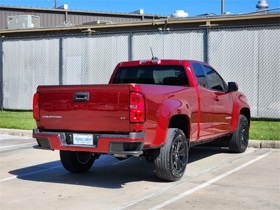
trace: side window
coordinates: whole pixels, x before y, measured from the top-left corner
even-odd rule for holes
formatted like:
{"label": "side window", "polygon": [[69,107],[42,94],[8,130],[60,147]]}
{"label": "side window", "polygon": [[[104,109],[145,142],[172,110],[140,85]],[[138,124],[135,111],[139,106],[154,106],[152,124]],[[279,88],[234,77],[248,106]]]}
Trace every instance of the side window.
{"label": "side window", "polygon": [[192,66],[194,70],[196,76],[199,84],[202,87],[207,88],[207,83],[206,76],[204,72],[203,67],[198,63],[193,63]]}
{"label": "side window", "polygon": [[222,91],[226,91],[227,88],[226,87],[225,83],[221,77],[211,68],[207,66],[204,66],[207,76],[207,78],[209,82],[210,88],[213,90]]}

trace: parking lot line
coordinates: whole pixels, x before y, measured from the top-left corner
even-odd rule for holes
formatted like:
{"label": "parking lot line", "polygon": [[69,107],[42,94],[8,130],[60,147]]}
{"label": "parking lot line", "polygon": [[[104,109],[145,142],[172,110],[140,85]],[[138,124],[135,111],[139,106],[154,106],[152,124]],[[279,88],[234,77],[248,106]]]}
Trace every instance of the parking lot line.
{"label": "parking lot line", "polygon": [[5,146],[0,147],[0,149],[2,149],[14,147],[18,147],[26,145],[34,144],[35,146],[35,144],[33,141],[32,143],[18,144],[13,145]]}
{"label": "parking lot line", "polygon": [[237,167],[236,168],[218,176],[202,184],[184,192],[156,206],[149,209],[150,210],[157,210],[166,206],[184,197],[193,193],[210,185],[232,174],[254,163],[269,155],[274,152],[271,150],[262,155]]}

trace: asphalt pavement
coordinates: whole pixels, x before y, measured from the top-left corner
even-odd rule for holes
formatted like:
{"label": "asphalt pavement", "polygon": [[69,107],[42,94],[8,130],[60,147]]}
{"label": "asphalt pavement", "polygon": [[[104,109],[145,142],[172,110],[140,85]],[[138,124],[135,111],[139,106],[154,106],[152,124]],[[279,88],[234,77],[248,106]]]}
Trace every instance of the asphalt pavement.
{"label": "asphalt pavement", "polygon": [[[161,209],[180,210],[191,209],[200,210],[225,209],[229,210],[252,209],[271,210],[280,209],[280,149],[267,149],[249,148],[243,153],[232,153],[227,148],[207,147],[194,147],[190,149],[187,170],[181,179],[176,182],[166,182],[158,179],[153,165],[144,158],[131,157],[121,161],[110,155],[101,155],[89,171],[82,173],[70,173],[62,167],[58,151],[35,150],[32,146],[37,142],[30,137],[26,136],[26,132],[13,132],[14,136],[4,134],[0,135],[0,209],[25,210],[46,210],[50,209],[69,210],[75,209],[122,210],[137,210],[142,209],[157,210]],[[12,133],[9,129],[4,133]],[[27,135],[31,135],[30,130]]]}
{"label": "asphalt pavement", "polygon": [[[256,148],[265,148],[280,149],[280,139],[279,141],[263,140],[249,140],[248,148],[249,147]],[[32,131],[30,130],[24,130],[10,129],[6,129],[0,128],[0,134],[4,135],[8,135],[21,136],[32,137]]]}

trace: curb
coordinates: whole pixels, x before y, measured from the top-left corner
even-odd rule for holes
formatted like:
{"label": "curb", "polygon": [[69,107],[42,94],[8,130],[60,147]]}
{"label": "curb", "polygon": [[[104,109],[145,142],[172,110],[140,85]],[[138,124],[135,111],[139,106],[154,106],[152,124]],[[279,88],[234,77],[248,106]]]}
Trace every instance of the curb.
{"label": "curb", "polygon": [[8,135],[19,136],[32,137],[32,130],[22,130],[10,129],[6,129],[0,128],[0,134],[4,135]]}
{"label": "curb", "polygon": [[280,141],[264,140],[249,140],[249,142],[248,147],[257,148],[267,148],[280,149]]}
{"label": "curb", "polygon": [[[248,147],[257,148],[261,149],[264,148],[280,149],[280,141],[262,140],[249,140]],[[5,135],[21,136],[32,137],[32,130],[24,130],[8,129],[4,129],[0,128],[0,134]]]}

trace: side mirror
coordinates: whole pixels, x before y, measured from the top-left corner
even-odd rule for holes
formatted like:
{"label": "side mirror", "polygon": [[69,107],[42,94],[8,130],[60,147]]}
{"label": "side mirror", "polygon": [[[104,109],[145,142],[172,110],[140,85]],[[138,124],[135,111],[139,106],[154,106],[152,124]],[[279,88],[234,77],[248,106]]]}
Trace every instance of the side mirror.
{"label": "side mirror", "polygon": [[228,92],[231,92],[238,91],[238,86],[236,82],[228,82]]}

